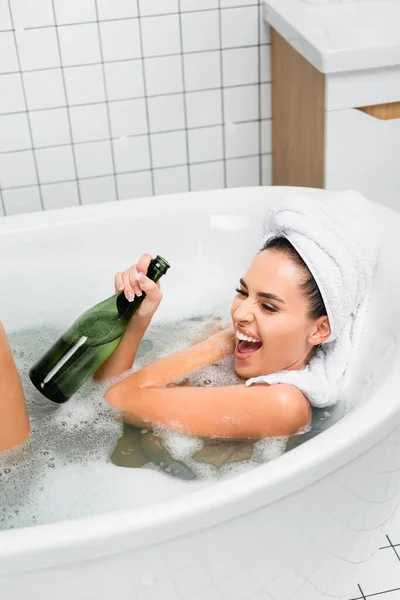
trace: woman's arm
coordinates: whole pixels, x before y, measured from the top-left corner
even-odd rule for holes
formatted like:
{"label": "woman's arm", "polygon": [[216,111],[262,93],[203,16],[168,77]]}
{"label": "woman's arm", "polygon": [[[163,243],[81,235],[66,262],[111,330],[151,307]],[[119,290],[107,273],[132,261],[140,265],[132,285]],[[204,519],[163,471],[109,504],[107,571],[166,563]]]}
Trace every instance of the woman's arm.
{"label": "woman's arm", "polygon": [[139,427],[149,428],[149,424],[160,424],[188,434],[203,437],[232,438],[251,438],[256,439],[264,437],[285,436],[294,434],[309,423],[311,415],[310,406],[303,394],[294,385],[278,384],[271,386],[260,384],[247,387],[240,385],[216,388],[196,388],[184,387],[168,389],[131,387],[129,393],[122,393],[117,384],[106,393],[106,399],[111,405],[121,410],[125,421]]}
{"label": "woman's arm", "polygon": [[207,339],[189,348],[182,351],[163,358],[139,370],[111,388],[116,390],[117,394],[123,396],[130,393],[137,388],[155,388],[160,387],[184,376],[189,373],[194,371],[201,367],[213,364],[216,362],[225,358],[233,353],[235,345],[235,338],[233,330],[227,329],[218,332]]}
{"label": "woman's arm", "polygon": [[234,438],[256,438],[274,436],[291,435],[309,423],[311,414],[309,403],[302,393],[294,386],[279,384],[273,386],[263,385],[254,385],[248,388],[242,385],[206,389],[189,387],[161,388],[160,387],[202,366],[209,365],[231,354],[235,344],[233,330],[225,330],[212,336],[208,339],[186,350],[162,359],[142,369],[110,388],[106,394],[106,400],[113,406],[122,411],[124,420],[136,426],[149,428],[149,424],[161,424],[176,430],[203,437]]}
{"label": "woman's arm", "polygon": [[117,377],[126,371],[132,368],[140,343],[150,323],[151,318],[143,318],[137,315],[133,319],[128,329],[119,345],[108,359],[95,373],[93,377],[96,380],[105,380]]}
{"label": "woman's arm", "polygon": [[146,297],[129,325],[128,329],[119,345],[107,361],[94,373],[94,380],[104,380],[114,378],[131,368],[135,359],[138,348],[145,332],[162,299],[162,294],[159,284],[149,279],[146,275],[152,257],[148,254],[143,254],[137,264],[122,272],[118,272],[115,277],[115,292],[123,291],[128,301],[133,301],[135,296],[141,296],[145,291]]}

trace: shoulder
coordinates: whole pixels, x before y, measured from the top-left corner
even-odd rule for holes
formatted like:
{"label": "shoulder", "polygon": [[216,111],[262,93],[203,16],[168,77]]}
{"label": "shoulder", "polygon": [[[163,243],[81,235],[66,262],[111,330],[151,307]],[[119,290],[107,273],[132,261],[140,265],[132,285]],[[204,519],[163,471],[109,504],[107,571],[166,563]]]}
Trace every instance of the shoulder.
{"label": "shoulder", "polygon": [[292,385],[284,383],[273,384],[273,385],[263,384],[253,385],[248,389],[254,397],[261,402],[265,403],[266,415],[269,416],[273,414],[279,415],[279,420],[285,431],[295,433],[307,425],[308,425],[311,419],[311,407],[307,398],[299,389]]}
{"label": "shoulder", "polygon": [[311,406],[305,395],[296,387],[292,385],[283,383],[270,386],[271,392],[282,406],[282,408],[287,415],[288,422],[296,431],[309,424],[311,417]]}

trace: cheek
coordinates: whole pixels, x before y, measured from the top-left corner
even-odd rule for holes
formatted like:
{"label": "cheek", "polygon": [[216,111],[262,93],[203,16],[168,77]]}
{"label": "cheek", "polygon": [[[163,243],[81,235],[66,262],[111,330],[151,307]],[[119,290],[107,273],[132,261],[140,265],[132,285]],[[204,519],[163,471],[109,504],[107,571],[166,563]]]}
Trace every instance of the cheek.
{"label": "cheek", "polygon": [[281,342],[282,346],[289,343],[295,343],[296,341],[303,342],[305,335],[305,329],[304,324],[300,319],[284,314],[279,314],[267,319],[263,319],[262,328],[260,328],[260,332],[264,335],[266,340],[274,341],[278,346]]}

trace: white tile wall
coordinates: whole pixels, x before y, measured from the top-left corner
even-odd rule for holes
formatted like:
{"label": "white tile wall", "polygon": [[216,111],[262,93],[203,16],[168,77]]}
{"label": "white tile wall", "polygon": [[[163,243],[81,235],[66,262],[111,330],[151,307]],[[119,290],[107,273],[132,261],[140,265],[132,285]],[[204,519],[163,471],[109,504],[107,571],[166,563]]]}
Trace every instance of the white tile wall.
{"label": "white tile wall", "polygon": [[138,13],[138,8],[136,0],[97,0],[97,5],[99,17],[100,20],[109,19],[120,19],[133,17],[137,17]]}
{"label": "white tile wall", "polygon": [[150,169],[150,153],[148,136],[138,136],[134,137],[130,137],[120,138],[113,141],[113,148],[115,160],[115,169],[117,173],[123,173],[135,171],[148,170]]}
{"label": "white tile wall", "polygon": [[49,110],[39,110],[30,114],[30,120],[34,147],[39,148],[46,146],[57,146],[71,143],[71,132],[69,126],[67,108],[53,108]]}
{"label": "white tile wall", "polygon": [[139,26],[138,19],[133,20],[117,21],[108,21],[100,24],[101,39],[103,51],[103,57],[104,61],[114,61],[139,58],[141,54],[140,43]]}
{"label": "white tile wall", "polygon": [[153,185],[150,171],[119,175],[117,176],[118,194],[118,199],[122,200],[125,199],[145,197],[153,195]]}
{"label": "white tile wall", "polygon": [[1,29],[6,30],[7,30],[12,28],[10,15],[8,3],[8,0],[0,0],[0,17]]}
{"label": "white tile wall", "polygon": [[105,103],[101,103],[90,106],[78,106],[70,108],[70,116],[72,132],[72,138],[75,143],[79,142],[92,141],[109,137],[109,130],[107,109]]}
{"label": "white tile wall", "polygon": [[199,91],[188,94],[186,99],[187,107],[187,117],[188,127],[193,128],[222,123],[222,96],[219,90],[208,90],[206,91]]}
{"label": "white tile wall", "polygon": [[177,95],[163,96],[159,96],[148,98],[149,127],[151,132],[158,132],[169,131],[179,129],[184,129],[185,125],[185,118],[184,99],[183,94],[175,94]]}
{"label": "white tile wall", "polygon": [[219,27],[219,12],[215,11],[210,11],[183,13],[181,17],[183,40],[183,52],[203,51],[216,49],[221,46]]}
{"label": "white tile wall", "polygon": [[36,184],[38,182],[33,155],[32,151],[20,151],[22,152],[6,153],[0,154],[0,178],[4,187],[12,187]]}
{"label": "white tile wall", "polygon": [[11,0],[12,21],[17,29],[22,28],[28,28],[49,26],[54,24],[54,15],[52,5],[52,0]]}
{"label": "white tile wall", "polygon": [[93,204],[101,202],[109,202],[117,199],[115,180],[113,176],[107,176],[105,177],[100,177],[91,179],[87,179],[80,182],[80,191],[82,204]]}
{"label": "white tile wall", "polygon": [[28,118],[26,113],[16,113],[18,114],[4,115],[0,115],[0,152],[4,152],[27,149],[31,147],[31,143]]}
{"label": "white tile wall", "polygon": [[27,101],[27,108],[29,111],[39,109],[52,108],[66,105],[66,100],[62,74],[60,69],[54,69],[50,70],[25,72],[23,78]]}
{"label": "white tile wall", "polygon": [[212,160],[222,160],[224,155],[223,146],[223,130],[222,126],[216,126],[199,129],[194,129],[189,131],[189,147],[190,163],[205,162]]}
{"label": "white tile wall", "polygon": [[16,41],[20,60],[21,68],[24,71],[56,67],[60,66],[60,60],[57,43],[57,37],[55,28],[49,28],[45,29],[38,29],[24,30],[16,33]]}
{"label": "white tile wall", "polygon": [[0,113],[4,113],[24,111],[25,106],[21,76],[18,73],[0,76]]}
{"label": "white tile wall", "polygon": [[255,186],[259,184],[260,156],[255,156],[246,158],[234,159],[227,161],[227,171],[228,187],[236,187]]}
{"label": "white tile wall", "polygon": [[67,0],[0,0],[0,215],[49,209],[150,195],[235,186],[269,184],[271,180],[271,114],[268,28],[262,22],[259,0]]}
{"label": "white tile wall", "polygon": [[75,178],[74,160],[71,146],[60,146],[56,147],[38,149],[35,153],[38,167],[39,180],[43,183],[49,183],[58,181],[71,180]]}
{"label": "white tile wall", "polygon": [[122,99],[137,98],[145,96],[144,89],[143,66],[142,61],[136,60],[123,61],[104,64],[105,73],[107,96],[110,101]]}
{"label": "white tile wall", "polygon": [[56,16],[57,25],[88,22],[92,22],[96,20],[96,9],[95,0],[68,0],[68,3],[64,0],[54,0],[55,16]]}
{"label": "white tile wall", "polygon": [[0,73],[14,72],[18,70],[18,63],[15,44],[13,32],[5,32],[0,32]]}
{"label": "white tile wall", "polygon": [[139,0],[139,4],[140,12],[141,16],[155,15],[166,14],[174,13],[179,11],[179,4],[178,0]]}
{"label": "white tile wall", "polygon": [[116,101],[110,104],[110,109],[111,131],[113,137],[123,136],[148,133],[148,126],[146,114],[146,103],[144,98],[137,99]]}
{"label": "white tile wall", "polygon": [[226,9],[222,14],[222,48],[228,48],[252,45],[258,38],[258,30],[259,26],[258,19],[258,6],[251,5],[247,7]]}
{"label": "white tile wall", "polygon": [[89,104],[94,102],[105,101],[106,97],[103,72],[101,65],[94,65],[92,66],[85,66],[73,67],[64,69],[64,74],[67,99],[69,105],[80,104]]}
{"label": "white tile wall", "polygon": [[170,93],[183,92],[182,61],[180,56],[169,56],[144,60],[144,65],[147,95],[165,95]]}
{"label": "white tile wall", "polygon": [[153,164],[155,168],[168,166],[181,165],[187,163],[186,138],[184,130],[178,132],[174,132],[153,134],[150,136]]}
{"label": "white tile wall", "polygon": [[68,66],[97,63],[101,60],[98,29],[95,23],[79,24],[68,26],[58,26],[58,34],[62,58],[62,65]]}
{"label": "white tile wall", "polygon": [[79,197],[77,183],[73,181],[69,182],[54,183],[43,185],[41,190],[44,208],[45,210],[50,209],[62,208],[79,204]]}
{"label": "white tile wall", "polygon": [[154,174],[155,194],[163,194],[185,192],[189,191],[188,172],[187,167],[170,167],[172,168],[159,169]]}
{"label": "white tile wall", "polygon": [[107,174],[111,174],[114,172],[111,145],[108,141],[100,141],[81,144],[75,146],[75,151],[77,166],[77,172],[79,177],[82,178],[100,176]]}
{"label": "white tile wall", "polygon": [[180,0],[180,5],[182,12],[189,11],[194,11],[208,9],[217,9],[219,5],[219,0]]}
{"label": "white tile wall", "polygon": [[192,91],[213,88],[219,88],[221,85],[221,76],[220,51],[208,51],[200,53],[189,54],[183,55],[185,78],[185,86],[187,91]]}

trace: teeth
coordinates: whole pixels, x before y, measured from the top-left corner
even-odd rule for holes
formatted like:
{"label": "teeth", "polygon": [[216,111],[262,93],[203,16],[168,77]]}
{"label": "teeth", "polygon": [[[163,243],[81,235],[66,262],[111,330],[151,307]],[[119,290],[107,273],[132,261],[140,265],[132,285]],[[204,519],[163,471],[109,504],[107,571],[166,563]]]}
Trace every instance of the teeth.
{"label": "teeth", "polygon": [[239,340],[251,342],[255,343],[259,342],[259,340],[252,338],[243,334],[238,331],[237,330],[236,335]]}

